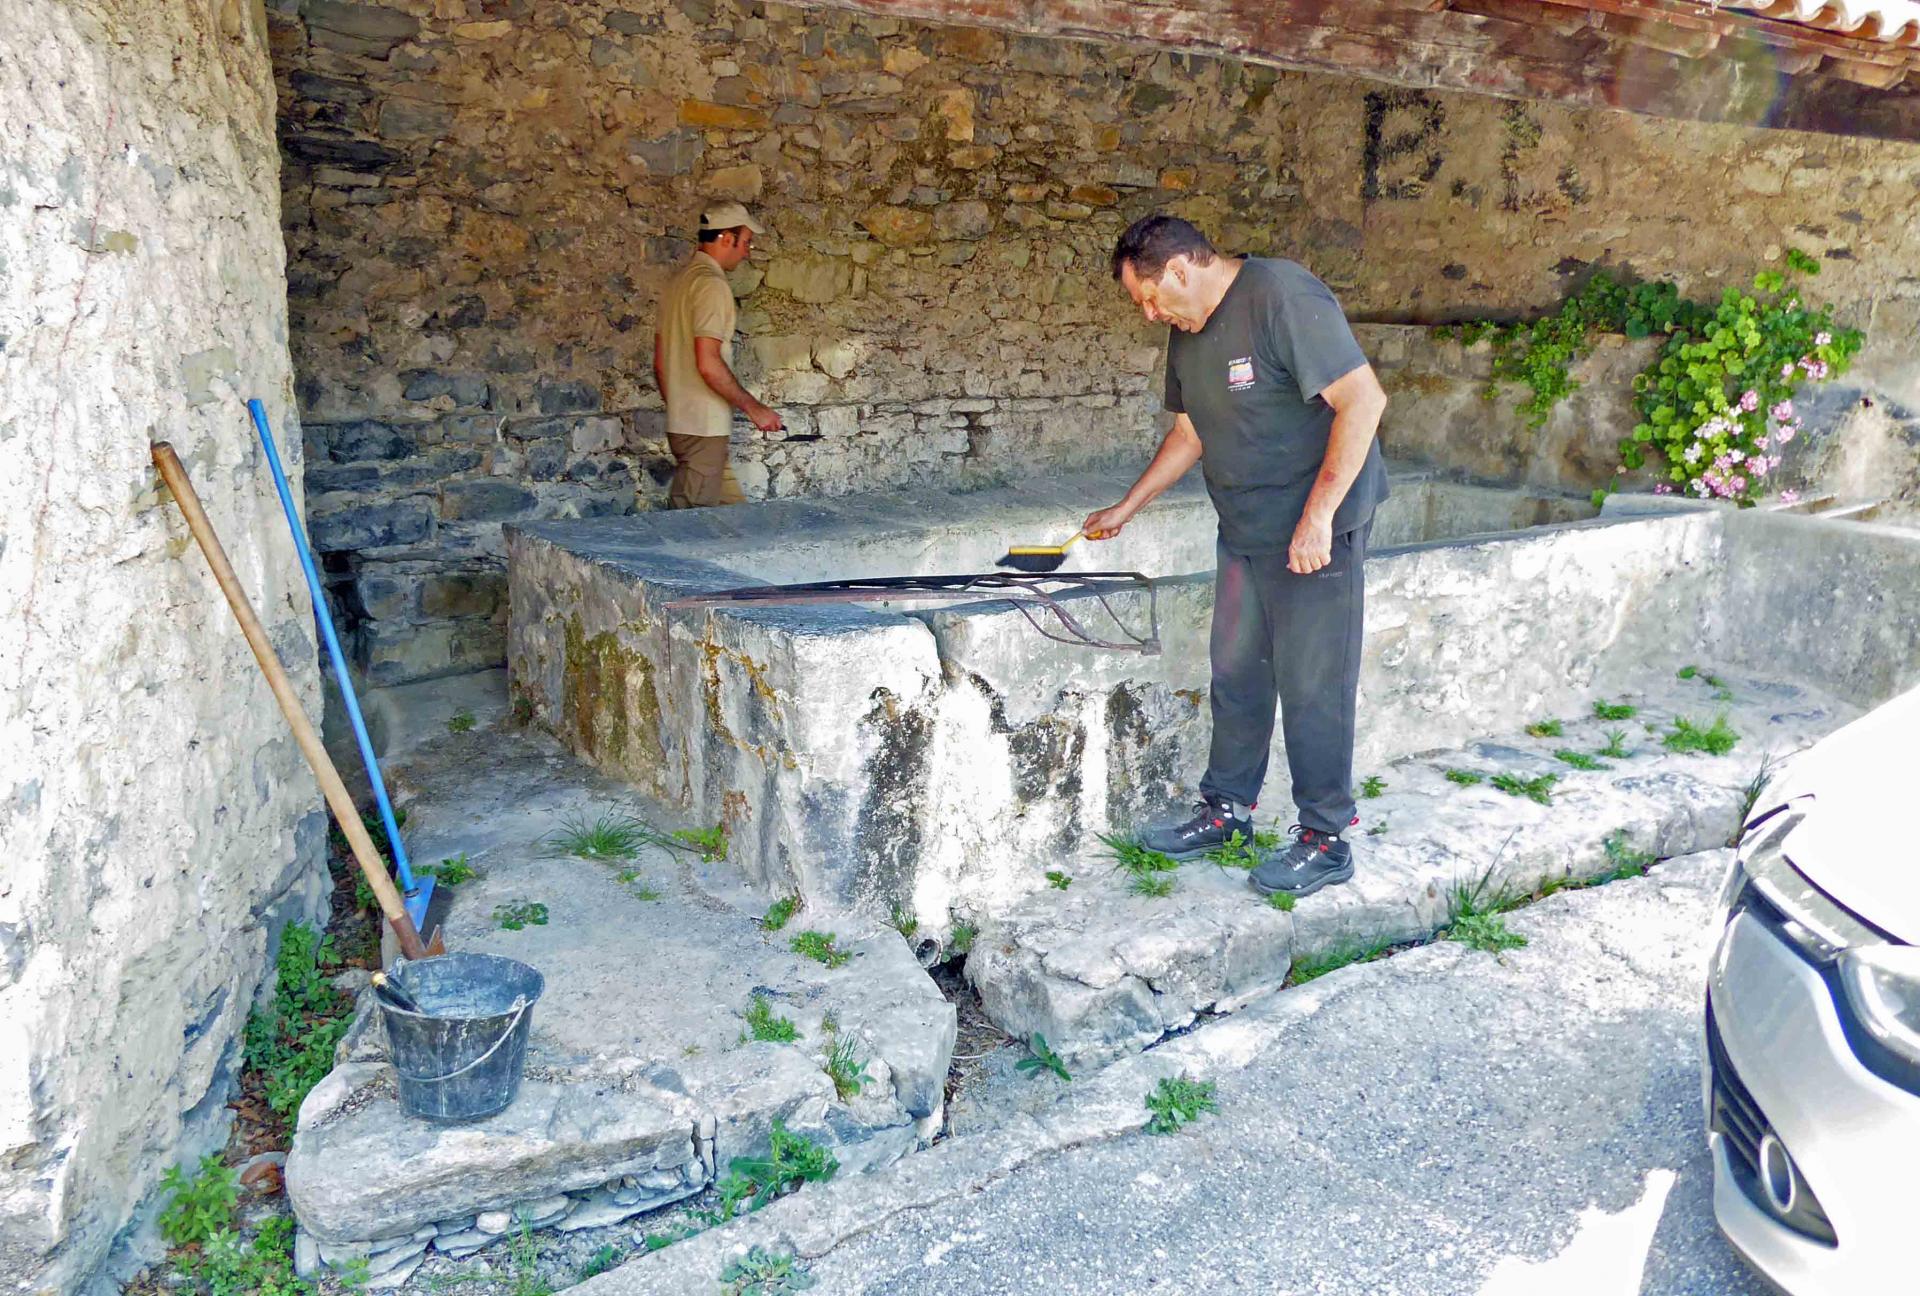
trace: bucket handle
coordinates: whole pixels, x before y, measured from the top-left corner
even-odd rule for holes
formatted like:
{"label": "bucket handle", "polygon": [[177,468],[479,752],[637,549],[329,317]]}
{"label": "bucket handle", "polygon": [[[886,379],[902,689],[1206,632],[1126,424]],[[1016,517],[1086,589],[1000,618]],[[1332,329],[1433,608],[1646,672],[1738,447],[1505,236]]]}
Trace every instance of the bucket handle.
{"label": "bucket handle", "polygon": [[524,1014],[533,1004],[523,995],[519,995],[513,1003],[514,1020],[501,1033],[494,1043],[479,1057],[457,1069],[444,1075],[432,1077],[405,1076],[410,1082],[418,1084],[438,1084],[455,1078],[477,1067],[486,1061],[512,1036]]}

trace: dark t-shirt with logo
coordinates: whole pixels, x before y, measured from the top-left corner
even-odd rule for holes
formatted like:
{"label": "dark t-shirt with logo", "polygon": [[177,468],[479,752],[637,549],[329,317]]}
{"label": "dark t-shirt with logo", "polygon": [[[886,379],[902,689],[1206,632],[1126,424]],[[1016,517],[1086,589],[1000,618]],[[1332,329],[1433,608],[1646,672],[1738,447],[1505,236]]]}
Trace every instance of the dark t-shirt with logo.
{"label": "dark t-shirt with logo", "polygon": [[[1331,290],[1303,266],[1289,260],[1249,258],[1200,332],[1170,331],[1167,355],[1165,409],[1188,414],[1203,445],[1202,470],[1219,517],[1221,541],[1230,552],[1249,556],[1286,550],[1326,454],[1334,411],[1319,394],[1331,383],[1367,363]],[[1365,524],[1389,491],[1377,438],[1357,478],[1336,511],[1331,531],[1338,536]]]}

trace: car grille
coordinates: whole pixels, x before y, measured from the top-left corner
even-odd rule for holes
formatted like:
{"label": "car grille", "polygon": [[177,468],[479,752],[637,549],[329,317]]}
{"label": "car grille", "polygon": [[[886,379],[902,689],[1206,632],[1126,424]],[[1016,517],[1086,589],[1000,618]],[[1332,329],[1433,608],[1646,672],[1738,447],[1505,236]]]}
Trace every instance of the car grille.
{"label": "car grille", "polygon": [[1837,1245],[1837,1237],[1827,1214],[1795,1165],[1794,1209],[1783,1214],[1772,1203],[1760,1181],[1760,1144],[1770,1128],[1765,1115],[1735,1071],[1720,1036],[1710,1003],[1706,1013],[1706,1038],[1711,1071],[1711,1101],[1710,1128],[1722,1137],[1737,1184],[1755,1206],[1801,1235],[1828,1246]]}

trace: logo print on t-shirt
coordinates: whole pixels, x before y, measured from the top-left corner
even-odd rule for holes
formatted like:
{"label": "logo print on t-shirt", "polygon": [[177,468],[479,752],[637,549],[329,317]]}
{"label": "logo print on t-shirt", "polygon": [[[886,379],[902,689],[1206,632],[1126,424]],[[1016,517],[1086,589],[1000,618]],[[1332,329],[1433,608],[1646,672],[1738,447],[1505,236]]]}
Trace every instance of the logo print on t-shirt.
{"label": "logo print on t-shirt", "polygon": [[1240,391],[1252,387],[1255,382],[1253,362],[1252,357],[1230,359],[1228,367],[1228,386],[1230,391]]}

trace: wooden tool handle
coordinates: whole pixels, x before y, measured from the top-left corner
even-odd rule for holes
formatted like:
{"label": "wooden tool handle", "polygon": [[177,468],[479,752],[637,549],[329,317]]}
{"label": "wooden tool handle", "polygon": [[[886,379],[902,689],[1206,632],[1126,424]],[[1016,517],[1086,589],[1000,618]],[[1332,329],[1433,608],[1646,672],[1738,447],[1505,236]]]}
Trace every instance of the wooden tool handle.
{"label": "wooden tool handle", "polygon": [[299,702],[292,685],[231,566],[177,454],[167,441],[152,444],[152,459],[180,509],[230,607],[350,847],[387,920],[395,932],[403,955],[410,959],[427,957],[427,952],[337,770]]}

